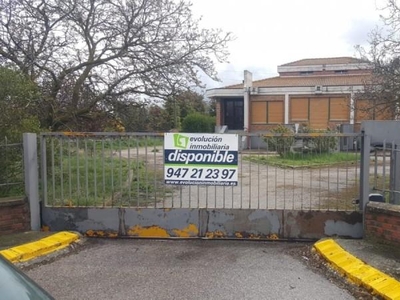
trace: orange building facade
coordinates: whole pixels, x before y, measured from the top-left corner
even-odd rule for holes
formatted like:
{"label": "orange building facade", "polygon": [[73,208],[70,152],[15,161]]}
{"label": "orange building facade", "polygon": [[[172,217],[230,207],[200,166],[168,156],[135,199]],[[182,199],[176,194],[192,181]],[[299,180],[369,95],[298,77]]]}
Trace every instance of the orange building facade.
{"label": "orange building facade", "polygon": [[206,96],[216,100],[217,126],[217,131],[222,132],[260,132],[265,131],[279,124],[303,124],[315,129],[335,129],[341,124],[354,124],[355,129],[359,128],[361,121],[374,119],[379,120],[391,118],[388,116],[373,112],[373,108],[365,109],[370,106],[369,101],[357,99],[356,95],[363,91],[364,84],[371,78],[371,67],[367,62],[351,57],[339,57],[333,58],[305,59],[278,66],[279,76],[256,81],[252,81],[252,74],[245,70],[243,84],[208,90]]}

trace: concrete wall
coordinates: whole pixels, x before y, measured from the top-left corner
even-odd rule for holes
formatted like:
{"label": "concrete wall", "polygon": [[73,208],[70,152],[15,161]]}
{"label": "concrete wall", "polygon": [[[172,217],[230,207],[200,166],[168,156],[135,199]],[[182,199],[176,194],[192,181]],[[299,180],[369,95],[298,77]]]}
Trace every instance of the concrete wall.
{"label": "concrete wall", "polygon": [[399,142],[398,134],[400,130],[400,121],[363,121],[361,126],[361,130],[364,130],[366,134],[371,137],[371,145],[387,143],[392,144],[393,141],[395,141],[397,145]]}
{"label": "concrete wall", "polygon": [[30,216],[29,205],[27,199],[21,198],[4,198],[0,200],[0,234],[8,234],[26,231],[30,230]]}
{"label": "concrete wall", "polygon": [[49,226],[51,230],[74,230],[92,236],[123,236],[167,238],[171,237],[192,238],[202,237],[209,238],[239,238],[262,239],[317,239],[329,236],[337,236],[359,238],[363,236],[362,215],[357,212],[327,211],[299,211],[277,210],[237,209],[164,209],[146,208],[142,209],[124,208],[57,208],[43,207],[43,225]]}
{"label": "concrete wall", "polygon": [[395,205],[387,203],[369,202],[366,207],[365,220],[365,237],[373,239],[381,243],[393,244],[399,246],[400,246],[400,205]]}

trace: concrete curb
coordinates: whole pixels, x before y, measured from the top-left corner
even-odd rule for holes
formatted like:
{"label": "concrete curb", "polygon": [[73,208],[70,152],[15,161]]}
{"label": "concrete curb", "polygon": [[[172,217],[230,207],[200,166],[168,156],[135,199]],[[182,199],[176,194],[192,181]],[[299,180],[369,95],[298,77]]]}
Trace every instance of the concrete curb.
{"label": "concrete curb", "polygon": [[34,242],[29,243],[7,249],[0,251],[0,255],[1,254],[12,263],[19,263],[28,261],[54,252],[63,249],[76,242],[80,239],[80,234],[72,232],[63,231],[52,235]]}
{"label": "concrete curb", "polygon": [[333,240],[331,239],[327,239],[318,242],[314,244],[314,248],[340,273],[345,276],[354,283],[365,288],[374,294],[382,297],[383,299],[400,300],[400,282],[380,271],[366,264],[362,261],[349,253]]}

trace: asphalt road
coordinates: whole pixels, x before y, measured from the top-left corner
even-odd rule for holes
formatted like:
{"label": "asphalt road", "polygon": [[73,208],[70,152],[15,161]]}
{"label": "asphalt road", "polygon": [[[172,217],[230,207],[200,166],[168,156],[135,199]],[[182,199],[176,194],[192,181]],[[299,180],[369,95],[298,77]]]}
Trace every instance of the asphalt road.
{"label": "asphalt road", "polygon": [[57,299],[210,299],[216,300],[227,299],[305,299],[309,300],[316,299],[332,300],[343,299],[354,299],[347,291],[340,288],[321,275],[313,272],[302,262],[288,252],[303,248],[305,244],[297,244],[262,242],[188,240],[172,241],[146,240],[88,240],[89,245],[80,251],[58,259],[50,263],[37,266],[25,272],[47,290]]}

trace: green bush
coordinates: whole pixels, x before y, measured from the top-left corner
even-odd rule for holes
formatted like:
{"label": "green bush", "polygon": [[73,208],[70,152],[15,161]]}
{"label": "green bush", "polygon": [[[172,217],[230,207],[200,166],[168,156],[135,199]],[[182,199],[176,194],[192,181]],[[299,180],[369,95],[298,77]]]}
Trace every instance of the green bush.
{"label": "green bush", "polygon": [[[40,131],[40,124],[37,116],[35,113],[35,106],[40,96],[36,85],[20,73],[4,67],[0,67],[0,168],[3,172],[0,172],[0,197],[5,197],[25,194],[23,184],[24,176],[22,158],[23,160],[22,136],[23,132],[31,132],[36,133]],[[11,183],[19,183],[17,184],[9,184]]]}
{"label": "green bush", "polygon": [[182,132],[204,133],[212,133],[214,132],[215,122],[215,118],[210,116],[198,113],[194,113],[187,115],[184,119],[182,123]]}
{"label": "green bush", "polygon": [[[316,137],[303,138],[303,144],[310,152],[317,153],[328,153],[332,151],[336,148],[337,144],[337,140],[336,137],[325,136],[321,136],[321,137],[316,136]],[[329,133],[335,133],[335,132],[329,129],[325,130],[322,130],[312,129],[307,126],[303,126],[299,131],[299,132],[304,133],[322,133],[320,134]]]}
{"label": "green bush", "polygon": [[264,142],[268,145],[268,149],[272,151],[276,151],[281,157],[283,157],[285,153],[289,151],[294,142],[294,140],[293,131],[289,128],[282,125],[278,125],[278,126],[271,130],[271,133],[276,134],[282,134],[283,136],[264,137]]}
{"label": "green bush", "polygon": [[306,125],[301,125],[297,133],[314,134],[316,136],[304,137],[296,137],[291,129],[282,125],[279,125],[270,131],[274,134],[280,134],[283,136],[278,136],[270,137],[268,136],[264,137],[264,141],[268,146],[268,150],[275,151],[282,157],[291,150],[291,148],[295,141],[295,139],[300,139],[303,141],[303,145],[302,152],[315,153],[327,153],[331,152],[336,149],[337,143],[337,138],[333,136],[319,136],[316,134],[334,133],[336,132],[329,129],[323,130],[312,129]]}

